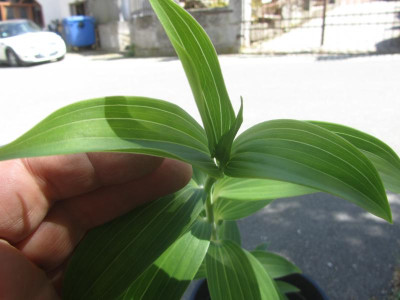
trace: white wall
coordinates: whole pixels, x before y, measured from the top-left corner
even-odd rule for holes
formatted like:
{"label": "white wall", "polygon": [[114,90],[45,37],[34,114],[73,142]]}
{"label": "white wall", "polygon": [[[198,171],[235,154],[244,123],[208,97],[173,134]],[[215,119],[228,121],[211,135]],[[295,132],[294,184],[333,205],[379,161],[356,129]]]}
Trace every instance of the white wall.
{"label": "white wall", "polygon": [[72,0],[37,0],[41,5],[44,19],[44,23],[46,27],[53,20],[58,19],[60,20],[71,15],[70,14],[69,4],[76,1]]}

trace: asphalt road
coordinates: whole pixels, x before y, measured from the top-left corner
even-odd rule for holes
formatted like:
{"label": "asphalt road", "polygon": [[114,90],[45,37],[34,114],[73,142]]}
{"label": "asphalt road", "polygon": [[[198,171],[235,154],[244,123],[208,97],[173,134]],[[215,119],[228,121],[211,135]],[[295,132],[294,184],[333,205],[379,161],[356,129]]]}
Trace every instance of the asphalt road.
{"label": "asphalt road", "polygon": [[[400,55],[383,56],[323,56],[297,56],[275,57],[249,56],[221,56],[221,63],[234,108],[239,109],[240,95],[244,98],[244,129],[264,120],[283,118],[330,121],[349,125],[377,136],[390,145],[396,152],[400,154],[400,140],[399,135],[400,87],[399,83]],[[342,200],[322,194],[279,200],[252,217],[240,222],[244,245],[250,249],[261,242],[269,242],[271,250],[279,252],[291,259],[318,282],[331,299],[386,299],[393,270],[400,257],[400,196],[389,195],[394,217],[394,225],[389,225],[366,214],[360,209]],[[0,65],[0,145],[11,141],[57,108],[79,100],[112,95],[138,95],[159,98],[171,101],[181,106],[199,119],[190,90],[179,62],[173,58],[127,59],[114,55],[99,55],[92,53],[68,54],[64,61],[23,68],[10,68]]]}

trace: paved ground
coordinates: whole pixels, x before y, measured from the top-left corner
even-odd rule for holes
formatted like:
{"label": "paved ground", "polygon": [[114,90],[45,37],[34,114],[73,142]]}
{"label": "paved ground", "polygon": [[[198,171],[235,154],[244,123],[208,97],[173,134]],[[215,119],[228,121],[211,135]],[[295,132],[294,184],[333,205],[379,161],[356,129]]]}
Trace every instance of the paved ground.
{"label": "paved ground", "polygon": [[321,48],[321,34],[322,18],[316,18],[303,24],[303,25],[284,34],[274,39],[256,44],[251,48],[246,50],[250,53],[295,53],[312,52],[339,53],[371,53],[380,52],[389,53],[398,52],[400,47],[400,1],[371,1],[373,2],[356,3],[348,4],[344,1],[342,6],[330,7],[327,13],[324,44]]}
{"label": "paved ground", "polygon": [[240,222],[240,226],[243,237],[243,243],[251,249],[261,242],[267,242],[270,246],[270,250],[283,254],[298,265],[304,273],[314,278],[326,293],[329,299],[346,300],[387,299],[394,268],[400,264],[400,195],[389,194],[389,199],[394,217],[394,225],[387,224],[369,215],[357,207],[340,199],[323,193],[314,195],[278,200],[255,215]]}
{"label": "paved ground", "polygon": [[[400,140],[399,135],[400,87],[398,80],[400,65],[400,55],[383,56],[287,56],[283,57],[249,56],[221,56],[221,64],[235,109],[238,109],[240,96],[244,96],[244,129],[263,120],[280,118],[313,119],[343,123],[378,136],[400,153]],[[319,194],[310,196],[278,201],[253,217],[240,222],[244,245],[250,249],[260,242],[268,241],[272,249],[287,256],[318,281],[332,299],[369,299],[375,295],[378,299],[385,299],[394,266],[398,263],[400,236],[400,196],[389,195],[393,210],[394,225],[388,225],[365,214],[355,206],[329,196]],[[96,55],[92,53],[67,55],[65,61],[17,69],[0,66],[0,144],[8,143],[55,109],[78,100],[109,95],[141,95],[160,98],[177,103],[198,117],[190,91],[179,62],[175,59],[156,58],[152,59],[123,59],[116,55]]]}

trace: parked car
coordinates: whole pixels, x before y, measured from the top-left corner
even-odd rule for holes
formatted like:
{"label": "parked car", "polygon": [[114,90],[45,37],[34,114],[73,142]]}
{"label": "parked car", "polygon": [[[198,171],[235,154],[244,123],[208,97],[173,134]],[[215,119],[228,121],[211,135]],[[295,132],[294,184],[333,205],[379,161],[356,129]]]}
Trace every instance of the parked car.
{"label": "parked car", "polygon": [[11,66],[17,66],[54,60],[60,60],[66,55],[66,46],[62,38],[58,35],[52,32],[48,32],[44,31],[38,26],[30,20],[9,20],[0,22],[0,61],[5,61]]}

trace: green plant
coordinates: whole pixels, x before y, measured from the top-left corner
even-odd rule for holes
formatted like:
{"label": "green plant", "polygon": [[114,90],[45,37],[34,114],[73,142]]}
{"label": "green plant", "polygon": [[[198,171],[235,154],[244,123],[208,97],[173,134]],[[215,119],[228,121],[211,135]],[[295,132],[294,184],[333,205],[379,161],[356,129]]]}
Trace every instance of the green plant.
{"label": "green plant", "polygon": [[126,54],[124,54],[128,57],[134,57],[135,55],[135,44],[129,44],[131,45],[127,46],[125,50],[126,50]]}
{"label": "green plant", "polygon": [[272,120],[257,125],[236,136],[242,122],[243,102],[236,117],[227,93],[215,50],[201,26],[173,0],[150,0],[183,65],[204,125],[204,129],[187,113],[175,105],[161,100],[138,97],[108,97],[79,102],[58,110],[15,141],[0,148],[0,159],[97,151],[141,153],[177,159],[192,164],[194,172],[192,181],[179,192],[159,199],[91,231],[79,245],[70,261],[64,283],[64,299],[179,299],[192,279],[206,276],[212,299],[284,299],[284,291],[294,289],[274,279],[300,270],[284,258],[259,248],[251,253],[241,248],[239,232],[235,220],[248,216],[267,205],[274,199],[307,194],[322,191],[341,197],[390,222],[392,217],[384,188],[400,193],[400,159],[386,144],[371,136],[354,129],[335,124],[292,120]]}

